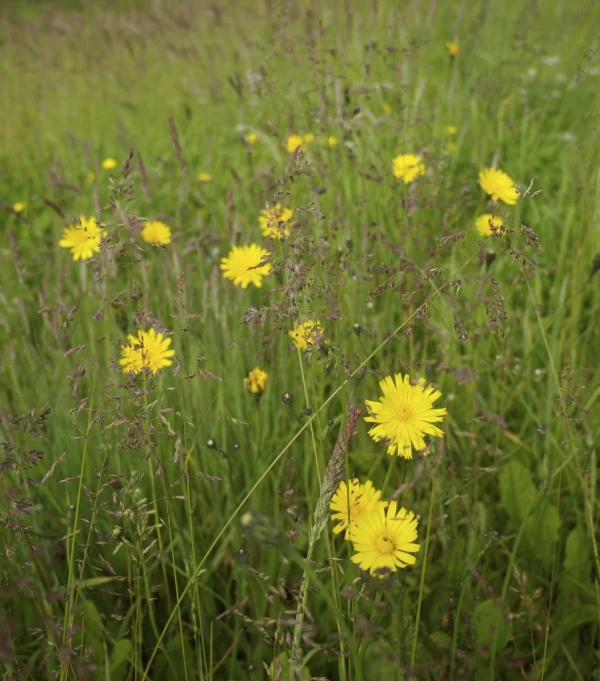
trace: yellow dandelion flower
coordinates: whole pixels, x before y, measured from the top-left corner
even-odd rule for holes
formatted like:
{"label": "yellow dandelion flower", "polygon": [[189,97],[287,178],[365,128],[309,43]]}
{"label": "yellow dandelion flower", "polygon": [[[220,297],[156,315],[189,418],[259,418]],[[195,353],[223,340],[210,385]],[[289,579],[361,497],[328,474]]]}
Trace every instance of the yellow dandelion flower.
{"label": "yellow dandelion flower", "polygon": [[288,153],[294,153],[297,149],[302,147],[303,139],[300,135],[294,134],[289,135],[285,144],[285,147]]}
{"label": "yellow dandelion flower", "polygon": [[457,132],[457,127],[453,125],[448,125],[444,127],[444,133],[448,134],[449,135],[455,135]]}
{"label": "yellow dandelion flower", "polygon": [[327,137],[327,143],[329,147],[332,147],[337,146],[338,142],[338,138],[335,136],[331,135]]}
{"label": "yellow dandelion flower", "polygon": [[383,105],[383,109],[386,114],[390,115],[393,111],[392,107],[388,103],[384,103]]}
{"label": "yellow dandelion flower", "polygon": [[433,409],[433,403],[441,396],[440,392],[431,387],[425,387],[425,379],[421,378],[416,385],[411,385],[409,376],[398,374],[383,379],[379,384],[383,394],[377,402],[365,400],[368,409],[372,416],[365,417],[364,421],[378,424],[369,430],[369,435],[377,442],[385,438],[390,441],[387,451],[392,456],[396,450],[398,455],[408,459],[412,459],[412,446],[418,451],[425,449],[426,445],[423,436],[426,434],[443,438],[443,432],[432,423],[443,421],[443,417],[447,412],[445,408]]}
{"label": "yellow dandelion flower", "polygon": [[288,224],[292,217],[292,210],[281,206],[278,202],[275,206],[269,207],[262,211],[259,220],[260,225],[263,235],[267,237],[279,239],[290,236],[290,229]]}
{"label": "yellow dandelion flower", "polygon": [[475,222],[478,232],[484,236],[496,235],[500,236],[502,233],[501,229],[505,222],[500,217],[487,213],[481,215],[476,218]]}
{"label": "yellow dandelion flower", "polygon": [[87,219],[80,215],[79,222],[64,229],[63,236],[59,243],[60,247],[71,249],[73,260],[87,260],[91,258],[95,252],[99,252],[101,239],[104,234],[103,229],[103,225],[97,223],[94,217]]}
{"label": "yellow dandelion flower", "polygon": [[446,47],[448,54],[452,57],[456,56],[458,55],[460,51],[460,47],[459,46],[456,42],[449,41],[447,42],[446,43]]}
{"label": "yellow dandelion flower", "polygon": [[314,136],[312,133],[308,133],[304,135],[303,139],[304,143],[309,144],[313,142],[314,140]]}
{"label": "yellow dandelion flower", "polygon": [[137,336],[128,335],[128,343],[121,348],[122,357],[119,362],[123,368],[123,372],[136,374],[145,369],[149,369],[154,375],[162,368],[171,365],[175,351],[169,348],[172,338],[165,338],[162,333],[158,333],[151,327],[148,331],[138,330]]}
{"label": "yellow dandelion flower", "polygon": [[393,159],[392,164],[393,175],[398,178],[404,180],[405,184],[409,184],[417,178],[425,174],[425,166],[420,157],[413,154],[402,154]]}
{"label": "yellow dandelion flower", "polygon": [[302,350],[312,349],[314,345],[326,344],[327,342],[324,336],[324,330],[319,321],[314,321],[310,320],[296,326],[294,330],[289,332],[289,335],[296,347]]}
{"label": "yellow dandelion flower", "polygon": [[251,145],[255,144],[259,139],[258,135],[253,132],[249,132],[244,138],[244,142],[245,140],[246,144]]}
{"label": "yellow dandelion flower", "polygon": [[408,511],[404,508],[397,509],[397,501],[391,501],[387,510],[381,505],[373,512],[360,516],[352,528],[351,539],[355,553],[350,559],[363,570],[368,570],[372,576],[379,575],[383,577],[387,571],[395,572],[399,568],[403,569],[416,563],[416,554],[420,549],[420,545],[416,543],[418,522],[413,512]]}
{"label": "yellow dandelion flower", "polygon": [[89,183],[93,183],[96,177],[96,176],[95,172],[91,171],[88,171],[86,175],[86,178]]}
{"label": "yellow dandelion flower", "polygon": [[251,394],[260,396],[265,391],[268,380],[268,374],[258,366],[249,372],[248,376],[244,380],[244,386]]}
{"label": "yellow dandelion flower", "polygon": [[149,221],[145,223],[141,233],[142,239],[147,243],[155,245],[168,245],[171,241],[171,230],[169,226],[160,221]]}
{"label": "yellow dandelion flower", "polygon": [[516,205],[519,196],[519,192],[513,180],[504,171],[494,168],[487,168],[479,172],[479,183],[483,190],[495,201],[499,200],[511,205]]}
{"label": "yellow dandelion flower", "polygon": [[271,272],[272,268],[268,262],[264,262],[264,258],[269,256],[269,252],[255,244],[233,247],[228,256],[221,259],[220,269],[223,270],[223,276],[232,280],[235,285],[239,285],[244,289],[248,287],[251,283],[258,287],[262,287],[262,278]]}
{"label": "yellow dandelion flower", "polygon": [[21,201],[14,203],[12,206],[12,208],[15,213],[19,213],[23,211],[27,206],[27,202],[25,201]]}
{"label": "yellow dandelion flower", "polygon": [[202,172],[198,174],[198,179],[200,182],[207,183],[211,181],[213,177],[208,173],[206,172]]}
{"label": "yellow dandelion flower", "polygon": [[117,166],[117,162],[115,159],[111,158],[105,158],[101,163],[102,168],[106,170],[110,170],[115,168]]}
{"label": "yellow dandelion flower", "polygon": [[348,484],[344,481],[340,483],[332,498],[330,505],[332,521],[339,523],[333,529],[334,534],[338,534],[345,530],[345,539],[349,539],[353,525],[363,515],[374,511],[380,506],[385,507],[388,503],[381,500],[381,492],[374,487],[371,481],[361,484],[357,478],[350,480]]}

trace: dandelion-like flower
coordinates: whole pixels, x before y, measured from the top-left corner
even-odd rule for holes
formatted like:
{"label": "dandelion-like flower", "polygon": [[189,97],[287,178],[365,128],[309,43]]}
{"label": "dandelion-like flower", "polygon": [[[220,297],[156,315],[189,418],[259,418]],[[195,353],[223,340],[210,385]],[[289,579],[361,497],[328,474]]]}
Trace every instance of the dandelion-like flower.
{"label": "dandelion-like flower", "polygon": [[97,223],[94,217],[87,219],[80,215],[79,222],[64,229],[63,236],[59,243],[60,247],[71,249],[73,260],[87,260],[91,258],[95,252],[99,252],[101,239],[103,235],[103,225]]}
{"label": "dandelion-like flower", "polygon": [[207,183],[211,181],[212,180],[212,176],[207,172],[200,172],[198,175],[198,179],[200,182]]}
{"label": "dandelion-like flower", "polygon": [[393,159],[392,166],[393,175],[398,178],[403,180],[407,184],[411,183],[417,178],[425,174],[425,166],[420,157],[413,154],[402,154]]}
{"label": "dandelion-like flower", "polygon": [[420,550],[420,545],[416,543],[418,522],[413,512],[408,511],[404,508],[397,509],[397,501],[391,501],[386,511],[382,505],[372,512],[360,516],[352,528],[351,539],[355,553],[350,559],[363,570],[369,570],[372,577],[378,574],[383,577],[386,570],[394,572],[399,568],[404,568],[417,562],[415,554]]}
{"label": "dandelion-like flower", "polygon": [[239,285],[244,289],[248,287],[251,283],[258,287],[262,287],[262,278],[266,275],[270,273],[272,268],[270,264],[264,262],[264,258],[269,256],[269,252],[255,244],[233,247],[228,256],[221,259],[220,268],[223,272],[224,277],[232,280],[235,285]]}
{"label": "dandelion-like flower", "polygon": [[245,134],[244,140],[246,144],[251,145],[255,144],[258,140],[259,138],[257,134],[253,132],[251,132],[246,135]]}
{"label": "dandelion-like flower", "polygon": [[251,394],[260,396],[265,391],[268,380],[268,374],[258,366],[249,372],[248,376],[244,380],[244,386]]}
{"label": "dandelion-like flower", "polygon": [[500,217],[487,213],[481,215],[476,218],[475,223],[478,232],[484,236],[501,235],[500,228],[504,225],[504,221]]}
{"label": "dandelion-like flower", "polygon": [[338,534],[345,530],[345,539],[350,539],[353,526],[358,519],[364,515],[373,512],[380,506],[384,508],[389,503],[381,500],[381,492],[375,488],[370,480],[362,485],[357,478],[350,480],[348,484],[344,481],[340,483],[332,498],[330,505],[332,520],[337,523],[333,529],[334,534]]}
{"label": "dandelion-like flower", "polygon": [[302,147],[303,141],[302,136],[294,134],[289,135],[285,144],[285,147],[288,153],[294,153],[297,149]]}
{"label": "dandelion-like flower", "polygon": [[387,438],[390,442],[387,453],[393,456],[394,452],[405,458],[412,459],[412,446],[418,451],[426,448],[423,434],[443,437],[443,432],[433,424],[442,421],[447,412],[445,408],[433,408],[433,403],[441,396],[440,392],[431,387],[425,387],[425,379],[421,378],[416,385],[411,385],[409,375],[396,374],[382,379],[379,384],[384,395],[377,401],[364,401],[372,416],[365,417],[366,422],[377,423],[369,431],[369,435],[377,442]]}
{"label": "dandelion-like flower", "polygon": [[296,326],[294,330],[289,332],[289,335],[296,347],[302,350],[312,349],[317,344],[328,342],[324,338],[324,330],[319,321],[317,320],[314,321],[310,320]]}
{"label": "dandelion-like flower", "polygon": [[282,205],[278,203],[262,211],[259,220],[260,225],[263,235],[267,237],[279,239],[290,236],[289,222],[292,217],[292,210],[281,206]]}
{"label": "dandelion-like flower", "polygon": [[332,147],[337,146],[338,142],[338,138],[335,136],[331,135],[327,137],[327,143],[329,147]]}
{"label": "dandelion-like flower", "polygon": [[314,140],[314,136],[312,133],[308,133],[304,135],[303,139],[304,143],[309,144],[313,142]]}
{"label": "dandelion-like flower", "polygon": [[393,111],[393,110],[392,106],[387,103],[384,103],[383,105],[383,109],[386,114],[390,115]]}
{"label": "dandelion-like flower", "polygon": [[458,55],[460,51],[460,47],[459,46],[456,42],[449,41],[447,42],[446,43],[446,47],[448,54],[452,57],[454,57]]}
{"label": "dandelion-like flower", "polygon": [[117,162],[115,159],[111,158],[105,158],[101,163],[102,168],[106,170],[110,170],[115,168],[117,166]]}
{"label": "dandelion-like flower", "polygon": [[155,245],[168,245],[171,241],[171,230],[169,226],[160,221],[149,221],[145,223],[141,233],[142,239],[147,243]]}
{"label": "dandelion-like flower", "polygon": [[15,213],[19,213],[23,211],[26,207],[28,202],[24,201],[20,201],[15,203],[12,206],[12,208]]}
{"label": "dandelion-like flower", "polygon": [[448,125],[444,127],[444,133],[448,134],[449,135],[455,135],[457,132],[457,127],[454,125]]}
{"label": "dandelion-like flower", "polygon": [[515,205],[519,197],[519,192],[515,185],[514,181],[503,171],[495,168],[487,168],[479,172],[479,184],[486,193],[490,195],[492,199],[496,201],[500,200],[510,205]]}
{"label": "dandelion-like flower", "polygon": [[138,330],[137,336],[128,335],[128,343],[121,348],[122,357],[119,362],[123,368],[123,372],[136,374],[144,369],[148,369],[155,375],[159,369],[173,364],[171,358],[176,353],[170,348],[171,338],[165,338],[162,333],[157,333],[152,327],[148,331]]}

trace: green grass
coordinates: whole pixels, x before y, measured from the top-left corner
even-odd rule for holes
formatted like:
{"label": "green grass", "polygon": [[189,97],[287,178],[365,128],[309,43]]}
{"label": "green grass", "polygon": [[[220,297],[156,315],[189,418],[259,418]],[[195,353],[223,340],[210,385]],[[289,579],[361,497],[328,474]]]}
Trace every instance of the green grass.
{"label": "green grass", "polygon": [[[0,436],[4,450],[0,470],[2,527],[0,653],[6,679],[191,680],[324,678],[349,680],[599,678],[600,574],[596,532],[600,291],[593,258],[599,252],[598,27],[600,9],[586,2],[278,2],[241,3],[5,3],[0,32],[0,211]],[[417,564],[382,580],[366,576],[350,561],[351,545],[327,529],[311,537],[323,474],[351,408],[379,397],[378,380],[396,371],[425,377],[442,392],[445,435],[409,461],[387,455],[361,418],[344,457],[343,476],[367,479],[420,517]],[[119,370],[120,345],[129,333],[154,324],[171,331],[177,361],[154,376],[128,376]],[[473,219],[493,209],[477,183],[478,170],[494,164],[506,170],[526,193],[515,206],[494,206],[513,232],[480,241]],[[253,242],[272,249],[274,270],[261,287],[242,290],[223,278],[218,263],[232,245]],[[94,262],[78,263],[58,243],[66,224],[80,215],[101,218],[109,234]],[[297,223],[290,239],[268,244],[259,231],[258,216],[267,201],[292,207]],[[329,345],[308,355],[292,348],[288,334],[297,319],[320,319]],[[421,153],[428,173],[408,187],[391,175],[391,160],[400,153]],[[136,218],[160,218],[172,226],[174,241],[161,250],[142,243]],[[243,378],[257,363],[269,373],[268,389],[259,401],[244,391]],[[316,136],[300,159],[287,154],[282,144],[289,133]],[[462,52],[451,60],[444,44],[456,40]],[[115,171],[101,170],[106,156],[119,160]],[[260,136],[251,148],[241,138],[251,130]],[[281,401],[284,391],[295,394],[292,407]],[[534,229],[540,249],[520,226]],[[18,200],[28,204],[19,215],[11,207]]]}

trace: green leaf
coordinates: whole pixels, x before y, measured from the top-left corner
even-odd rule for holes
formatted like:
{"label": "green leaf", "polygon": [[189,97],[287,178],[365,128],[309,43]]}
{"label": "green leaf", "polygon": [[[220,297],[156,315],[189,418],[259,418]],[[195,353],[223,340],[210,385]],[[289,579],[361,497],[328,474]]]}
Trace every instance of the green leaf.
{"label": "green leaf", "polygon": [[112,652],[110,661],[111,681],[123,681],[126,677],[132,653],[132,645],[130,640],[126,638],[118,641],[115,645]]}
{"label": "green leaf", "polygon": [[583,527],[578,526],[568,534],[565,549],[564,568],[565,576],[584,583],[589,582],[590,578],[591,563],[590,558],[590,542]]}
{"label": "green leaf", "polygon": [[535,489],[528,470],[518,461],[512,460],[505,466],[500,475],[500,487],[501,505],[513,521],[518,524],[522,523],[525,519],[533,501],[535,494]]}
{"label": "green leaf", "polygon": [[489,599],[478,604],[474,609],[472,619],[476,639],[479,649],[479,653],[486,658],[490,654],[494,641],[496,637],[496,651],[501,650],[506,646],[512,634],[512,622],[508,618],[508,614],[500,601],[493,601]]}

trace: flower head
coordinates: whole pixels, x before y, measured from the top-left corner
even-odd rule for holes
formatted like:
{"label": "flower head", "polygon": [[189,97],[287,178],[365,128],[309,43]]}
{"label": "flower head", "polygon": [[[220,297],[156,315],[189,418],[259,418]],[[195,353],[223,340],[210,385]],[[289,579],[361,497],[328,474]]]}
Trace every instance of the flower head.
{"label": "flower head", "polygon": [[142,239],[147,243],[155,245],[168,245],[171,241],[171,230],[169,226],[162,222],[158,221],[150,221],[145,223],[141,233]]}
{"label": "flower head", "polygon": [[60,247],[71,249],[73,260],[87,260],[91,258],[95,252],[99,252],[100,248],[100,242],[103,235],[103,225],[97,223],[94,217],[87,220],[84,216],[80,216],[79,222],[64,229],[63,236],[59,243]]}
{"label": "flower head", "polygon": [[448,134],[449,135],[455,135],[457,132],[457,127],[453,125],[448,125],[444,127],[444,133]]}
{"label": "flower head", "polygon": [[212,177],[209,173],[205,172],[200,172],[198,175],[198,179],[200,182],[207,183],[211,181]]}
{"label": "flower head", "polygon": [[515,185],[514,181],[503,171],[495,168],[487,168],[479,172],[479,184],[486,193],[490,195],[492,199],[496,201],[500,200],[510,205],[516,205],[519,196],[519,192]]}
{"label": "flower head", "polygon": [[375,488],[370,480],[362,485],[357,478],[350,480],[348,484],[344,481],[340,483],[331,500],[330,507],[332,513],[331,517],[333,521],[338,523],[333,529],[334,534],[338,534],[345,530],[345,539],[350,539],[353,525],[360,517],[376,510],[379,506],[386,507],[388,503],[381,500],[381,492]]}
{"label": "flower head", "polygon": [[244,380],[244,387],[252,394],[260,396],[265,391],[268,380],[268,374],[258,366],[249,372],[248,376]]}
{"label": "flower head", "polygon": [[262,211],[259,220],[261,229],[264,236],[273,238],[280,239],[284,236],[287,237],[290,235],[289,222],[292,217],[292,210],[281,206],[278,202],[276,205],[269,207]]}
{"label": "flower head", "polygon": [[111,158],[105,158],[101,163],[102,168],[106,170],[110,170],[115,168],[117,166],[117,162],[115,159]]}
{"label": "flower head", "polygon": [[238,285],[245,289],[251,283],[258,287],[262,287],[262,278],[270,272],[272,268],[270,264],[262,260],[269,255],[268,251],[255,244],[239,246],[233,247],[228,256],[221,259],[220,269],[223,270],[223,276],[232,280],[235,285]]}
{"label": "flower head", "polygon": [[379,385],[384,395],[377,401],[364,401],[372,416],[365,417],[365,421],[378,424],[370,429],[369,433],[376,442],[387,438],[390,442],[387,451],[392,456],[396,450],[398,455],[408,459],[412,458],[412,446],[418,451],[426,448],[423,434],[443,437],[443,432],[432,424],[443,421],[443,417],[447,412],[445,408],[433,409],[433,404],[442,394],[431,387],[425,387],[425,379],[421,378],[416,385],[411,385],[409,376],[398,374],[383,379]]}
{"label": "flower head", "polygon": [[496,235],[500,236],[502,233],[501,229],[505,222],[500,217],[487,213],[481,215],[476,218],[475,222],[478,232],[484,236]]}
{"label": "flower head", "polygon": [[155,375],[159,369],[173,364],[171,358],[176,353],[170,348],[171,338],[166,338],[151,327],[148,331],[138,330],[137,336],[128,335],[128,343],[121,348],[122,359],[119,361],[124,373],[132,372],[136,374],[144,369],[148,369]]}
{"label": "flower head", "polygon": [[413,154],[402,154],[393,159],[392,164],[393,175],[398,178],[404,180],[405,184],[409,184],[417,178],[425,174],[425,166],[420,157]]}
{"label": "flower head", "polygon": [[446,43],[446,47],[448,54],[452,57],[456,56],[458,55],[460,51],[460,47],[459,46],[456,42],[449,41],[447,42]]}
{"label": "flower head", "polygon": [[329,147],[332,147],[337,146],[338,142],[338,138],[335,136],[331,135],[327,137],[327,143]]}
{"label": "flower head", "polygon": [[383,105],[383,109],[386,114],[390,115],[393,111],[393,110],[392,106],[387,103],[384,103]]}
{"label": "flower head", "polygon": [[320,344],[328,342],[324,338],[324,332],[323,328],[318,320],[314,321],[310,320],[296,326],[294,330],[289,332],[289,335],[294,343],[295,346],[301,350],[312,349],[315,344]]}
{"label": "flower head", "polygon": [[251,145],[255,144],[259,139],[258,135],[253,132],[251,132],[246,135],[245,134],[244,140],[246,144]]}
{"label": "flower head", "polygon": [[404,568],[415,563],[417,558],[413,555],[420,550],[420,546],[416,543],[418,522],[413,512],[408,511],[404,508],[397,509],[397,501],[391,501],[387,510],[381,505],[373,512],[360,516],[352,528],[351,539],[355,553],[350,559],[363,570],[369,570],[372,576],[389,571],[395,572],[399,568]]}
{"label": "flower head", "polygon": [[14,203],[12,206],[13,210],[15,213],[19,213],[23,211],[27,206],[27,202],[25,201],[21,201]]}
{"label": "flower head", "polygon": [[309,144],[313,142],[314,140],[314,136],[312,133],[308,133],[304,135],[303,139],[304,143]]}
{"label": "flower head", "polygon": [[294,153],[297,149],[302,147],[303,141],[302,136],[294,134],[289,135],[285,144],[285,147],[288,153]]}

